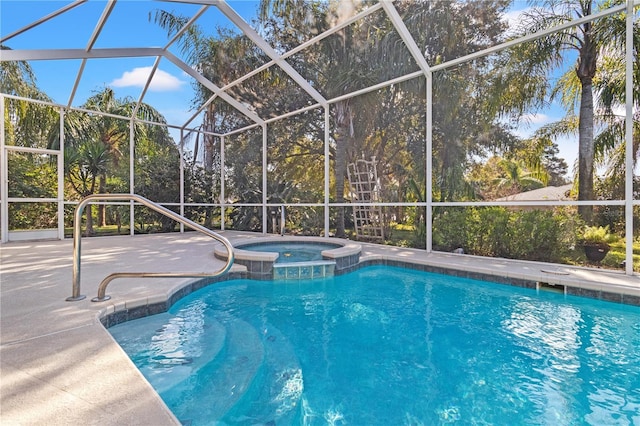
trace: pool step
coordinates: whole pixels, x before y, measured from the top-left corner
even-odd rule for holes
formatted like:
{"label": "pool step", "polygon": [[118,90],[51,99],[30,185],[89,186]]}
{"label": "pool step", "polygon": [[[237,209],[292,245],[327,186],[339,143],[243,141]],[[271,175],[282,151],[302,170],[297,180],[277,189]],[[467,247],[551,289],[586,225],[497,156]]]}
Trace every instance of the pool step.
{"label": "pool step", "polygon": [[[215,358],[224,346],[226,331],[225,327],[217,321],[213,320],[203,324],[193,318],[177,316],[169,313],[160,313],[140,322],[132,321],[121,327],[115,326],[110,329],[111,333],[121,346],[126,347],[129,354],[142,373],[159,394],[196,374],[198,370]],[[149,350],[142,351],[138,348],[147,348],[150,341],[158,342]],[[190,334],[188,343],[183,337]]]}
{"label": "pool step", "polygon": [[[264,356],[264,349],[258,332],[250,325],[244,321],[229,315],[217,319],[226,327],[226,339],[225,344],[218,357],[201,368],[197,377],[193,376],[161,394],[178,419],[184,422],[192,422],[196,424],[222,418],[245,393],[254,379],[263,362]],[[203,412],[207,413],[207,419],[196,420],[191,418]],[[198,395],[197,400],[191,395]]]}
{"label": "pool step", "polygon": [[222,424],[247,424],[264,425],[273,424],[277,425],[295,424],[299,416],[303,389],[303,379],[301,367],[292,345],[279,329],[270,324],[260,324],[260,333],[265,351],[265,357],[259,373],[255,377],[251,386],[243,397],[222,420]]}
{"label": "pool step", "polygon": [[[167,374],[166,368],[160,368],[156,365],[151,365],[141,369],[142,372],[156,390],[160,394],[186,380],[191,376],[197,375],[199,370],[204,367],[219,355],[225,345],[226,331],[225,327],[217,321],[208,321],[206,325],[206,332],[198,336],[191,336],[188,345],[174,346],[175,353],[183,353],[184,361],[171,366],[170,374]],[[186,335],[187,330],[191,327],[184,327],[179,333]],[[167,350],[171,350],[166,341]],[[184,346],[190,349],[184,351]],[[197,338],[199,342],[193,342]]]}
{"label": "pool step", "polygon": [[[187,309],[174,315],[167,313],[157,315],[151,326],[146,322],[146,327],[127,331],[129,341],[140,342],[138,347],[145,347],[150,340],[158,342],[153,351],[139,352],[136,357],[140,360],[141,371],[183,424],[205,424],[216,421],[226,424],[299,424],[302,403],[303,381],[302,370],[293,346],[278,328],[257,318],[251,318],[252,324],[226,312],[204,322],[196,309],[192,312]],[[135,325],[132,321],[127,327]],[[117,326],[114,330],[117,336]]]}

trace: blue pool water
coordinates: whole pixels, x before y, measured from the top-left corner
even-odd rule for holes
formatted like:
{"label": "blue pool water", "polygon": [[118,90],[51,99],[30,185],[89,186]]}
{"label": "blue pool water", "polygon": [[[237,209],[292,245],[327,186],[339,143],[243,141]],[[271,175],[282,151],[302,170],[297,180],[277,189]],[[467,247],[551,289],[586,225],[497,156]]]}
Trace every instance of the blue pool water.
{"label": "blue pool water", "polygon": [[169,312],[114,326],[109,329],[178,418],[188,425],[436,425],[440,424],[525,425],[640,425],[640,308],[592,300],[398,268],[375,266],[332,278],[303,282],[232,280],[210,286],[181,299]]}
{"label": "blue pool water", "polygon": [[341,247],[340,245],[323,243],[281,242],[276,243],[261,243],[253,245],[245,245],[238,248],[244,250],[264,252],[274,252],[280,254],[275,263],[304,262],[308,261],[323,260],[321,251]]}

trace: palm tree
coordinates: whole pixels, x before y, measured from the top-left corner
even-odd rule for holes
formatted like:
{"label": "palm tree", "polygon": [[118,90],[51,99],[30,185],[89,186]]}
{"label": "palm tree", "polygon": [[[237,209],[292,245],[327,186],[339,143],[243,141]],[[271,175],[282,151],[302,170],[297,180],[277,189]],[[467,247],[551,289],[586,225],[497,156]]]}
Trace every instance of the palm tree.
{"label": "palm tree", "polygon": [[[130,139],[129,121],[105,115],[96,115],[94,119],[90,120],[89,131],[108,148],[111,160],[116,166],[123,155],[119,147]],[[130,117],[137,106],[137,102],[129,98],[120,99],[116,98],[114,90],[106,86],[104,89],[88,99],[82,107],[89,109],[123,117]],[[142,103],[137,110],[136,118],[143,120],[164,123],[167,122],[162,115],[150,105]],[[134,141],[143,138],[148,132],[148,126],[135,121],[134,128]],[[98,208],[99,226],[104,226],[106,221],[105,206],[100,204]],[[98,192],[102,193],[106,191],[106,179],[107,169],[100,175]]]}
{"label": "palm tree", "polygon": [[[198,26],[192,26],[180,37],[181,49],[186,52],[191,63],[201,69],[204,75],[219,86],[225,86],[265,61],[265,54],[244,36],[233,35],[226,31],[218,29],[218,38],[205,37]],[[287,51],[291,44],[299,44],[300,40],[288,40],[293,32],[280,30],[295,27],[298,34],[316,33],[328,29],[326,17],[330,11],[327,5],[297,0],[277,1],[265,0],[260,3],[260,20],[271,36],[270,42]],[[352,49],[344,43],[352,43],[351,37],[343,34],[333,43],[323,44],[319,51],[314,50],[315,57],[322,56],[316,63],[317,67],[306,64],[303,73],[309,78],[323,83],[330,97],[345,93],[359,77],[351,66],[354,58],[347,56]],[[282,71],[277,67],[272,67],[259,75],[252,85],[236,86],[227,90],[231,95],[250,105],[258,105],[258,113],[263,116],[272,115],[279,104],[300,104],[291,108],[296,109],[304,105],[305,96],[299,96],[282,87]],[[334,111],[335,134],[334,167],[337,201],[343,202],[347,159],[347,148],[354,136],[354,114],[351,100],[337,102]],[[222,118],[227,113],[221,103],[213,102],[208,104],[203,125],[208,131],[221,131]],[[187,20],[164,11],[158,11],[154,20],[171,34],[181,29]],[[197,104],[203,105],[211,96],[210,90],[199,86]],[[344,236],[344,208],[338,208],[337,235]],[[207,152],[214,146],[210,136],[204,135],[205,159],[211,159],[215,156]],[[311,12],[316,19],[308,19]],[[204,168],[210,167],[209,161]],[[230,127],[235,123],[226,123]]]}
{"label": "palm tree", "polygon": [[[372,71],[365,68],[354,68],[353,63],[362,63],[363,51],[359,46],[357,34],[348,27],[341,30],[339,36],[331,39],[331,43],[324,44],[324,69],[317,70],[324,74],[325,90],[329,97],[335,97],[354,90],[358,86],[369,80]],[[366,96],[359,99],[347,99],[339,101],[334,104],[333,116],[335,129],[334,136],[335,143],[334,158],[335,196],[338,203],[345,203],[345,179],[347,172],[347,165],[350,147],[354,147],[354,137],[356,133],[356,118],[358,110],[362,108],[371,96]],[[345,207],[338,207],[336,219],[336,237],[345,238]],[[359,36],[363,37],[365,29]],[[360,104],[359,108],[354,104]]]}
{"label": "palm tree", "polygon": [[[509,87],[508,94],[500,99],[504,108],[521,113],[529,106],[542,106],[548,94],[552,97],[561,95],[566,99],[571,98],[571,94],[579,96],[579,102],[577,126],[578,132],[578,200],[594,200],[594,166],[595,148],[594,125],[594,79],[598,71],[603,51],[617,42],[610,35],[611,19],[602,18],[558,31],[529,43],[522,44],[510,51],[500,67],[506,70],[498,79],[498,86],[502,88]],[[592,15],[600,7],[608,7],[620,0],[603,2],[599,5],[594,0],[546,0],[543,7],[533,8],[522,15],[521,26],[514,36],[515,38],[547,29],[569,22],[575,19]],[[578,84],[572,93],[567,93],[567,81],[571,81],[571,76],[565,75],[549,93],[549,77],[572,53],[576,55],[575,67],[572,73]],[[585,205],[578,208],[580,216],[589,223],[593,220],[593,206]]]}
{"label": "palm tree", "polygon": [[[28,62],[24,61],[2,61],[0,64],[0,92],[20,96],[27,96],[31,94],[36,87],[36,78],[34,73]],[[10,50],[8,46],[0,45],[0,51],[5,50]]]}
{"label": "palm tree", "polygon": [[[202,75],[220,87],[228,84],[259,66],[262,59],[254,43],[244,36],[233,33],[227,29],[217,28],[217,36],[208,36],[199,25],[191,25],[178,39],[179,46],[190,65],[198,69]],[[210,102],[213,94],[208,88],[202,85],[195,86],[196,95],[193,104],[196,108],[206,104],[200,129],[204,132],[196,132],[193,159],[193,166],[195,167],[200,149],[202,149],[204,175],[207,181],[204,186],[206,194],[205,202],[212,202],[218,174],[216,169],[224,166],[219,163],[219,139],[210,133],[223,133],[246,124],[246,117],[240,117],[234,109],[226,103],[217,100]],[[170,35],[178,34],[188,22],[188,18],[162,10],[157,10],[152,19]],[[259,97],[252,86],[247,88],[236,86],[228,91],[245,103],[254,105]],[[213,225],[213,207],[206,207],[204,225],[208,227]]]}
{"label": "palm tree", "polygon": [[[46,131],[58,115],[54,108],[48,107],[32,102],[7,98],[5,104],[4,118],[6,131],[5,135],[7,144],[19,144],[26,147],[37,147],[46,137]],[[49,97],[37,87],[36,77],[28,62],[24,61],[1,61],[0,66],[0,92],[21,97],[46,101],[52,101]],[[0,51],[10,49],[6,46],[0,45]]]}
{"label": "palm tree", "polygon": [[[625,125],[626,117],[615,111],[623,108],[626,100],[625,95],[626,84],[625,75],[625,32],[626,18],[624,14],[607,17],[606,36],[611,41],[603,50],[604,54],[602,62],[598,70],[598,77],[594,86],[599,101],[597,119],[603,130],[595,137],[595,151],[597,163],[606,165],[605,178],[614,183],[616,198],[623,198],[626,160]],[[633,64],[633,134],[632,139],[634,168],[637,163],[640,152],[640,83],[640,65],[636,59]],[[633,46],[640,46],[640,22],[636,18],[634,22],[633,37]]]}
{"label": "palm tree", "polygon": [[[78,147],[70,146],[65,149],[65,172],[69,183],[82,198],[95,193],[98,179],[107,173],[110,160],[110,148],[100,140],[93,140]],[[87,217],[86,236],[94,235],[92,212],[91,205],[88,205],[86,213]]]}
{"label": "palm tree", "polygon": [[[65,127],[64,125],[66,147],[78,150],[85,144],[99,142],[103,144],[109,152],[108,160],[116,166],[123,155],[120,149],[121,145],[128,142],[130,133],[129,128],[129,122],[126,118],[131,116],[138,103],[129,98],[121,99],[117,98],[113,89],[106,87],[101,91],[96,93],[85,102],[82,108],[105,113],[110,115],[93,114],[72,111],[65,115]],[[167,122],[162,115],[150,105],[142,103],[138,108],[136,118],[147,121],[154,121],[160,123]],[[145,137],[149,132],[149,125],[134,122],[134,140],[139,140]],[[100,171],[97,190],[101,193],[106,192],[106,183],[109,167],[103,167]],[[51,126],[51,131],[49,135],[49,145],[54,148],[59,145],[59,125]],[[105,206],[101,204],[98,207],[98,214],[99,226],[104,226],[106,222]],[[116,118],[111,115],[119,116],[124,118]]]}
{"label": "palm tree", "polygon": [[541,180],[537,178],[523,166],[521,162],[505,159],[501,159],[498,164],[503,174],[495,179],[494,182],[498,188],[505,188],[510,193],[507,195],[512,195],[524,191],[540,188],[544,186],[544,184]]}

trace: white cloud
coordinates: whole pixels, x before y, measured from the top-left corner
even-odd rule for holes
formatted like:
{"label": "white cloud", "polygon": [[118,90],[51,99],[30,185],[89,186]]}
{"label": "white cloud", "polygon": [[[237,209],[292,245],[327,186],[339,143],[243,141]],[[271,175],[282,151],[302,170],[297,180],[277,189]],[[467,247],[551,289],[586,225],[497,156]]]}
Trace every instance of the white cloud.
{"label": "white cloud", "polygon": [[529,113],[521,115],[517,123],[512,122],[507,119],[501,120],[502,123],[511,126],[516,125],[512,132],[517,136],[523,138],[531,137],[533,133],[544,125],[558,120],[559,119],[542,113]]}
{"label": "white cloud", "polygon": [[521,13],[521,11],[509,11],[503,14],[502,20],[506,21],[507,22],[510,29],[512,29],[516,28],[519,22],[519,17]]}
{"label": "white cloud", "polygon": [[551,117],[545,114],[539,113],[530,113],[528,114],[524,114],[522,117],[522,121],[523,121],[529,124],[536,125],[543,125],[548,123],[552,121]]}
{"label": "white cloud", "polygon": [[[110,83],[110,86],[117,87],[144,87],[152,70],[152,67],[139,67],[129,71],[125,71],[121,77],[114,80]],[[155,91],[171,91],[179,89],[185,82],[174,76],[157,68],[148,90]]]}
{"label": "white cloud", "polygon": [[508,26],[507,34],[513,34],[517,28],[521,25],[522,17],[521,15],[530,11],[531,9],[530,7],[526,7],[526,8],[515,10],[515,8],[511,8],[508,12],[504,13],[502,17],[502,20],[507,22]]}

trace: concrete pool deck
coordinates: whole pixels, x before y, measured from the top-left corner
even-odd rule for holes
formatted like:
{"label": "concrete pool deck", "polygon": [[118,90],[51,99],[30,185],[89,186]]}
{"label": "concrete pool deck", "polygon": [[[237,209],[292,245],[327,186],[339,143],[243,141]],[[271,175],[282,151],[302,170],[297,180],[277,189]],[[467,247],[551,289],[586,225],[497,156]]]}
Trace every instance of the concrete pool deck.
{"label": "concrete pool deck", "polygon": [[[193,279],[173,278],[118,279],[110,284],[107,293],[113,297],[107,302],[91,303],[101,279],[113,272],[213,272],[225,263],[214,256],[215,241],[194,232],[170,234],[87,238],[82,240],[81,294],[88,296],[82,301],[66,302],[72,291],[73,240],[13,242],[0,245],[0,425],[176,425],[180,424],[100,322],[99,317],[107,313],[161,301]],[[465,274],[499,274],[509,278],[570,286],[592,294],[605,293],[629,302],[640,302],[640,278],[613,271],[443,253],[426,254],[425,251],[362,243],[361,261],[401,261],[457,270]],[[265,236],[258,234],[222,231],[231,242]],[[231,271],[241,271],[244,267],[237,265]]]}

